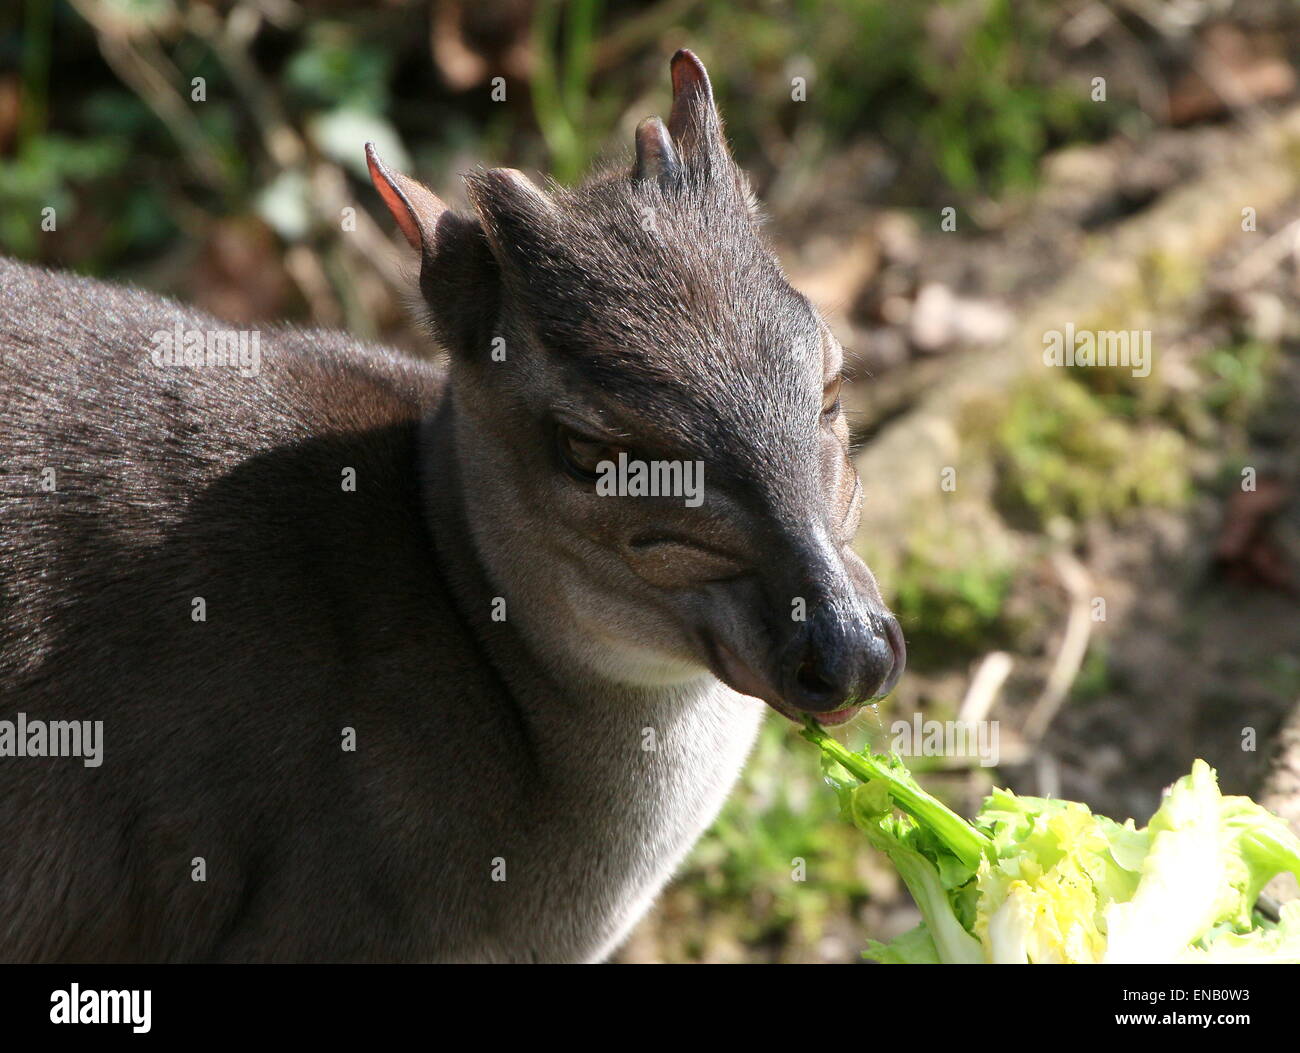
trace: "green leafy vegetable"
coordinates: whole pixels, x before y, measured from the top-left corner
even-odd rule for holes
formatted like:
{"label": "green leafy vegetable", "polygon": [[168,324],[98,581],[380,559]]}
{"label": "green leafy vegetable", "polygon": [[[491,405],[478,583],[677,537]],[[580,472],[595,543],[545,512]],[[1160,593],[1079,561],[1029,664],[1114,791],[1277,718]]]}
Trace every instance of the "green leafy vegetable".
{"label": "green leafy vegetable", "polygon": [[810,721],[804,735],[820,747],[827,780],[839,794],[842,813],[893,863],[922,912],[922,925],[887,944],[872,941],[864,956],[889,964],[966,963],[1300,962],[1300,902],[1284,906],[1276,923],[1256,911],[1260,889],[1279,872],[1300,876],[1300,842],[1283,821],[1249,799],[1221,795],[1214,770],[1200,760],[1170,790],[1144,830],[1095,815],[1083,804],[994,791],[969,823],[921,788],[898,757],[851,752]]}

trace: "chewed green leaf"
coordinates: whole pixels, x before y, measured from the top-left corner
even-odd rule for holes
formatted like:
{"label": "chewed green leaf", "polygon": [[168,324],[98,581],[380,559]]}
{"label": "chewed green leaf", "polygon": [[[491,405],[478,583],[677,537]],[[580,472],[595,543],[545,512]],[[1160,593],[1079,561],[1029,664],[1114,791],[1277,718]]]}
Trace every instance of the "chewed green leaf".
{"label": "chewed green leaf", "polygon": [[1052,963],[1131,962],[1300,962],[1300,904],[1286,906],[1279,924],[1266,923],[1254,909],[1262,885],[1281,872],[1300,875],[1300,842],[1283,821],[1247,798],[1221,796],[1213,769],[1198,759],[1189,775],[1175,783],[1145,830],[1095,815],[1082,803],[993,792],[970,824],[925,792],[898,758],[853,753],[810,723],[805,736],[821,747],[829,781],[837,788],[846,816],[890,859],[919,906],[925,924],[888,944],[872,943],[864,956],[883,962]]}
{"label": "chewed green leaf", "polygon": [[1234,933],[1225,925],[1201,946],[1191,948],[1178,958],[1180,962],[1194,964],[1300,964],[1300,901],[1293,901],[1282,906],[1279,924],[1265,924],[1245,933]]}
{"label": "chewed green leaf", "polygon": [[803,734],[841,767],[864,783],[879,782],[885,785],[894,805],[920,821],[968,866],[974,868],[993,846],[987,837],[920,787],[898,758],[885,761],[865,753],[854,753],[829,736],[813,721],[809,720]]}
{"label": "chewed green leaf", "polygon": [[941,959],[933,941],[925,925],[921,924],[886,944],[875,940],[869,941],[867,947],[862,953],[864,958],[884,964],[941,964]]}

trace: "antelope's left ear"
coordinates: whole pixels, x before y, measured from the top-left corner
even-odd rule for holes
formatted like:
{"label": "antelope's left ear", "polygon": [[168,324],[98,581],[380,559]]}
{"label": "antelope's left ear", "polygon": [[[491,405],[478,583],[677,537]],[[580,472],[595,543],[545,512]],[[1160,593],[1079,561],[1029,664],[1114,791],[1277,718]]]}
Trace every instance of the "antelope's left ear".
{"label": "antelope's left ear", "polygon": [[557,212],[554,200],[520,171],[507,168],[478,169],[463,176],[467,194],[490,248],[506,278],[526,276],[530,269],[553,256],[562,239],[557,223]]}

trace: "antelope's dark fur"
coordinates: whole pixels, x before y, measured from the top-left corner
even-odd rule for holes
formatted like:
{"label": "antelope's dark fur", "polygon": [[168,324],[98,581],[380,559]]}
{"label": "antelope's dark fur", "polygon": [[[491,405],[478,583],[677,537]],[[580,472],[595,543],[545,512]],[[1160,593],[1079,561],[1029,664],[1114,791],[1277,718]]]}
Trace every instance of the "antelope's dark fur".
{"label": "antelope's dark fur", "polygon": [[[854,480],[837,437],[820,424],[826,331],[805,299],[790,289],[760,236],[749,188],[728,154],[702,66],[685,52],[675,60],[671,142],[640,134],[633,172],[608,173],[573,191],[528,192],[516,178],[482,171],[468,177],[472,214],[444,211],[430,192],[380,170],[380,191],[423,251],[420,284],[448,369],[332,333],[287,328],[262,331],[260,373],[156,366],[150,356],[156,330],[232,328],[181,304],[142,292],[0,259],[0,719],[103,720],[103,761],[0,757],[0,959],[25,961],[596,960],[616,946],[717,811],[743,762],[762,711],[752,688],[721,683],[711,633],[751,647],[754,663],[788,667],[790,648],[816,646],[842,663],[877,618],[874,584],[841,535]],[[762,572],[734,585],[653,584],[672,564],[641,563],[637,529],[660,526],[658,505],[595,505],[552,470],[547,415],[553,402],[599,395],[637,414],[673,454],[709,457],[710,514]],[[791,589],[817,599],[810,629],[787,646]],[[632,657],[604,660],[603,632]],[[508,369],[489,357],[497,336],[509,347]],[[654,653],[654,677],[640,671],[638,646]],[[511,603],[507,621],[490,614],[503,596]],[[196,596],[206,603],[206,621],[190,617]]]}

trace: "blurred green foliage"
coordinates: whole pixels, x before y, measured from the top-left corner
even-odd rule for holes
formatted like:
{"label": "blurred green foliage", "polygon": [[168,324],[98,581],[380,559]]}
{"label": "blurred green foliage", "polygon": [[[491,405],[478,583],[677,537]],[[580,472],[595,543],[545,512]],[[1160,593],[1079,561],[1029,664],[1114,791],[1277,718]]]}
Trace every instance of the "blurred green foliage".
{"label": "blurred green foliage", "polygon": [[602,130],[608,128],[615,115],[616,100],[593,98],[590,88],[593,71],[594,49],[603,5],[601,0],[574,0],[568,4],[554,0],[539,0],[531,29],[537,68],[531,84],[534,113],[539,129],[549,151],[553,178],[563,183],[578,179],[590,164],[599,146]]}
{"label": "blurred green foliage", "polygon": [[[121,175],[127,159],[125,143],[107,138],[78,140],[59,135],[49,135],[32,140],[13,162],[0,167],[0,242],[8,252],[20,256],[36,256],[42,232],[39,224],[44,209],[55,210],[56,221],[68,222],[76,217],[78,206],[72,184],[92,182],[101,183]],[[137,232],[147,239],[150,231],[138,227],[130,231],[133,237]]]}
{"label": "blurred green foliage", "polygon": [[[411,0],[378,10],[361,3],[332,3],[327,12],[289,23],[270,21],[246,40],[221,23],[225,9],[178,6],[163,0],[117,0],[104,10],[163,79],[143,93],[138,75],[128,86],[119,79],[123,60],[106,61],[92,27],[63,0],[28,0],[0,17],[0,40],[21,65],[23,116],[0,175],[0,248],[22,256],[47,255],[98,271],[157,252],[166,241],[204,221],[250,212],[281,173],[282,159],[268,153],[268,132],[280,119],[331,157],[342,151],[337,143],[316,143],[344,115],[366,114],[369,125],[437,171],[469,148],[486,162],[536,166],[570,182],[602,155],[625,151],[629,100],[665,96],[664,63],[671,48],[687,42],[709,63],[739,154],[765,178],[792,159],[808,166],[859,139],[879,143],[901,175],[891,191],[901,205],[948,195],[995,194],[1032,184],[1039,158],[1056,143],[1102,136],[1130,111],[1122,100],[1100,107],[1052,55],[1052,35],[1064,15],[1050,3],[853,0],[798,0],[794,5],[755,0],[725,6],[681,0],[635,5],[604,0],[543,0],[501,9],[498,19],[519,18],[532,61],[528,84],[510,83],[505,105],[494,103],[489,82],[457,91],[440,82],[429,52],[428,6]],[[101,228],[47,247],[32,217],[49,204],[64,212],[89,198],[105,220]],[[190,100],[191,78],[205,79],[207,104]],[[794,78],[805,81],[807,101],[794,101]],[[147,185],[155,205],[143,208],[138,194]]]}
{"label": "blurred green foliage", "polygon": [[1214,349],[1201,361],[1201,369],[1210,378],[1204,396],[1204,404],[1214,415],[1235,423],[1242,423],[1249,413],[1258,406],[1268,392],[1268,381],[1277,357],[1277,346],[1256,340],[1245,340],[1233,345]]}
{"label": "blurred green foliage", "polygon": [[1004,644],[1012,631],[1005,606],[1013,572],[982,553],[967,553],[965,558],[931,545],[910,544],[894,581],[893,608],[907,634],[910,665],[914,668],[935,670],[961,664],[989,649]]}
{"label": "blurred green foliage", "polygon": [[[830,149],[863,135],[879,138],[928,191],[933,189],[932,171],[957,192],[998,193],[1032,184],[1038,161],[1051,144],[1095,137],[1118,125],[1132,109],[1124,103],[1102,107],[1091,101],[1086,80],[1070,76],[1052,57],[1049,40],[1062,15],[1059,5],[1045,2],[957,4],[947,0],[920,0],[904,4],[882,0],[800,0],[791,18],[779,18],[776,4],[713,6],[698,13],[697,34],[706,41],[724,41],[710,67],[725,88],[738,83],[759,113],[780,114],[789,125],[808,119]],[[756,145],[763,128],[743,118],[731,118],[730,129],[748,153]],[[807,116],[790,99],[790,76],[805,76],[809,82]],[[755,79],[755,69],[772,75]]]}
{"label": "blurred green foliage", "polygon": [[382,42],[359,39],[345,23],[319,22],[308,26],[297,50],[292,53],[284,67],[282,82],[294,100],[301,106],[316,109],[346,106],[382,112],[388,103],[392,61],[391,53]]}
{"label": "blurred green foliage", "polygon": [[1136,422],[1110,411],[1103,399],[1087,390],[1071,376],[1030,376],[1015,393],[996,439],[999,474],[998,499],[1012,517],[1027,517],[1040,529],[1059,516],[1078,521],[1100,516],[1113,517],[1139,506],[1178,506],[1190,494],[1185,442],[1177,432],[1154,421]]}

